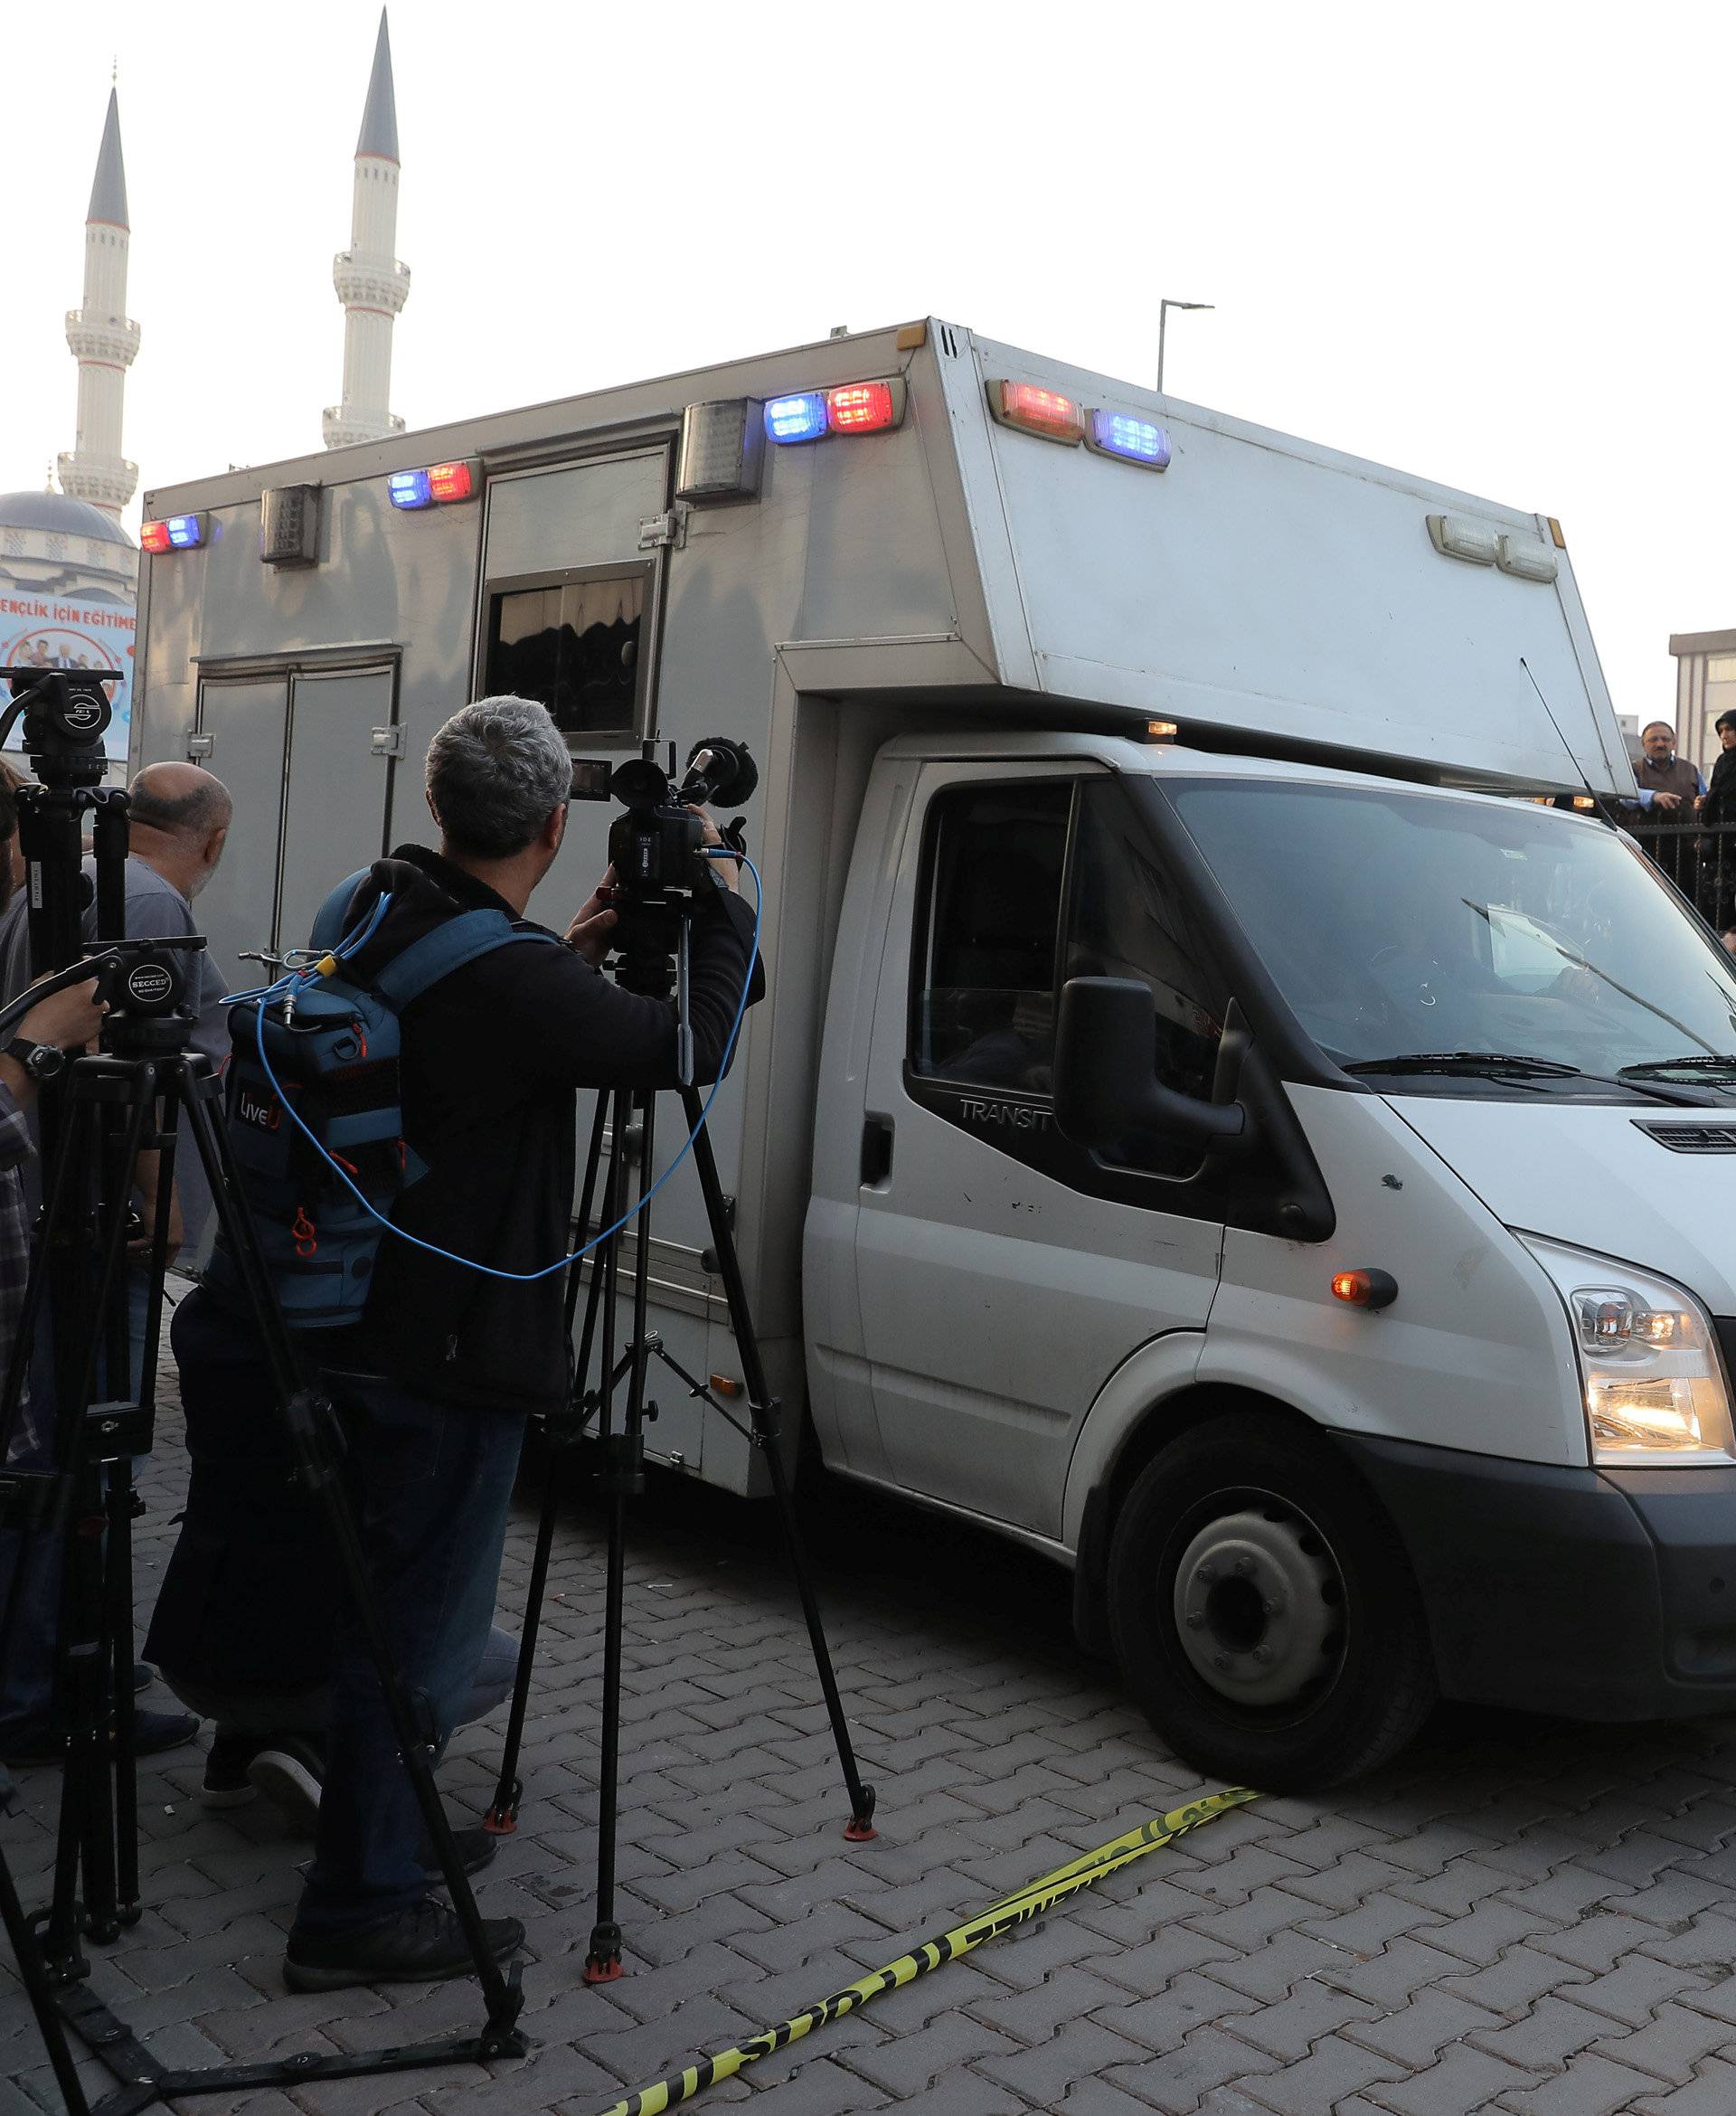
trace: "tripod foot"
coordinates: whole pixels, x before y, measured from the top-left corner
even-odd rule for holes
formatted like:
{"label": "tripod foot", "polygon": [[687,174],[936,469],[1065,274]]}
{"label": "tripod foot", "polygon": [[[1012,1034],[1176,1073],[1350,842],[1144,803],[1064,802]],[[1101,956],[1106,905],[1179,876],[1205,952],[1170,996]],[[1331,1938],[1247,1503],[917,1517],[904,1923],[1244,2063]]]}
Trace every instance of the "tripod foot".
{"label": "tripod foot", "polygon": [[521,2058],[528,2055],[528,2038],[514,2026],[524,2003],[522,1987],[522,1963],[515,1960],[507,1967],[505,1990],[500,2005],[492,2010],[478,2038],[478,2055],[486,2059]]}
{"label": "tripod foot", "polygon": [[496,1802],[483,1819],[482,1828],[491,1835],[498,1837],[510,1836],[517,1831],[519,1788],[515,1783],[511,1801],[506,1803]]}
{"label": "tripod foot", "polygon": [[847,1841],[864,1842],[874,1840],[879,1835],[873,1823],[876,1802],[874,1788],[862,1785],[856,1809],[843,1833]]}
{"label": "tripod foot", "polygon": [[[30,1917],[29,1923],[37,1942],[46,1979],[52,1989],[62,1989],[81,1982],[90,1976],[90,1961],[79,1951],[76,1941],[71,1941],[66,1954],[49,1954],[47,1944],[52,1913],[52,1909],[44,1908]],[[75,1905],[75,1914],[81,1920],[82,1905]]]}
{"label": "tripod foot", "polygon": [[624,1975],[621,1955],[622,1937],[618,1924],[601,1922],[594,1927],[582,1971],[583,1979],[587,1984],[595,1985],[617,1980]]}

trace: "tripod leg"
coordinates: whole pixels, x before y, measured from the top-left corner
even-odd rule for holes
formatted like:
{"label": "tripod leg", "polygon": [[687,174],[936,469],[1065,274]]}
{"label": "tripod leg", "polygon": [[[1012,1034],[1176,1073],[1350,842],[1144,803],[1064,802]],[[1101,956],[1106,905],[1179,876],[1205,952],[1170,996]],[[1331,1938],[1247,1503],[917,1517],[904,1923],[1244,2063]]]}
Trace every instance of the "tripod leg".
{"label": "tripod leg", "polygon": [[130,1379],[124,1279],[129,1201],[137,1162],[153,1117],[156,1070],[146,1065],[127,1079],[125,1105],[94,1098],[104,1079],[94,1072],[74,1080],[68,1123],[94,1142],[100,1176],[99,1257],[93,1298],[82,1313],[82,1359],[69,1405],[80,1466],[78,1488],[89,1496],[80,1508],[74,1559],[73,1711],[67,1764],[68,1785],[81,1778],[86,1924],[93,1938],[105,1944],[137,1918],[137,1797],[134,1732],[130,1459],[90,1444],[90,1404],[99,1395],[118,1401]]}
{"label": "tripod leg", "polygon": [[184,1098],[187,1123],[211,1187],[222,1236],[241,1276],[288,1431],[309,1488],[317,1494],[378,1680],[395,1738],[488,2007],[484,2055],[523,2055],[525,2045],[514,2026],[524,2002],[515,1964],[509,1977],[494,1958],[432,1775],[430,1731],[418,1726],[403,1682],[396,1670],[392,1648],[349,1501],[340,1484],[327,1439],[331,1410],[303,1380],[299,1359],[269,1280],[224,1135],[216,1127],[206,1099],[216,1091],[210,1076],[183,1063],[175,1084]]}
{"label": "tripod leg", "polygon": [[[517,1772],[558,1509],[557,1467],[567,1437],[557,1437],[552,1422],[549,1431],[550,1453],[545,1473],[509,1719],[494,1800],[483,1826],[493,1834],[506,1835],[515,1831],[522,1790]],[[599,1091],[586,1163],[578,1220],[581,1239],[589,1233],[607,1120],[609,1095]],[[564,1420],[571,1425],[584,1390],[597,1318],[602,1275],[593,1262],[583,1336]],[[582,1273],[580,1261],[570,1266],[565,1301],[565,1340],[570,1344]]]}
{"label": "tripod leg", "polygon": [[[601,1251],[603,1279],[598,1442],[601,1459],[600,1481],[609,1500],[603,1685],[599,1776],[598,1867],[595,1922],[582,1973],[587,1983],[612,1982],[622,1974],[620,1930],[614,1915],[618,1811],[621,1647],[624,1615],[626,1497],[620,1472],[623,1435],[614,1431],[614,1396],[617,1382],[615,1328],[618,1310],[619,1235],[607,1240]],[[625,1189],[626,1143],[631,1123],[633,1097],[621,1089],[614,1096],[613,1142],[604,1213],[608,1227],[620,1218]],[[646,1184],[646,1161],[641,1158],[640,1182]]]}
{"label": "tripod leg", "polygon": [[89,2104],[78,2076],[35,1936],[23,1911],[9,1868],[0,1852],[0,1917],[69,2116],[89,2116]]}
{"label": "tripod leg", "polygon": [[811,1577],[800,1539],[761,1358],[709,1134],[701,1121],[703,1104],[696,1088],[681,1090],[684,1110],[694,1137],[693,1158],[699,1176],[712,1241],[743,1369],[755,1437],[767,1462],[788,1555],[797,1589],[852,1811],[844,1835],[854,1842],[872,1839],[875,1794],[862,1781]]}
{"label": "tripod leg", "polygon": [[[110,1466],[108,1496],[108,1531],[106,1563],[111,1592],[110,1620],[116,1725],[116,1812],[118,1914],[122,1924],[132,1924],[139,1914],[138,1837],[132,1587],[135,1502],[131,1453],[123,1453]],[[127,1359],[127,1393],[143,1414],[154,1411],[165,1278],[173,1198],[178,1103],[171,1095],[161,1109],[146,1298],[137,1391],[131,1383],[130,1294],[125,1303],[111,1298],[110,1308],[128,1326],[119,1346],[111,1346],[110,1359]],[[115,1195],[122,1203],[130,1196],[136,1166],[122,1168]],[[111,1373],[108,1393],[117,1397],[124,1393]]]}

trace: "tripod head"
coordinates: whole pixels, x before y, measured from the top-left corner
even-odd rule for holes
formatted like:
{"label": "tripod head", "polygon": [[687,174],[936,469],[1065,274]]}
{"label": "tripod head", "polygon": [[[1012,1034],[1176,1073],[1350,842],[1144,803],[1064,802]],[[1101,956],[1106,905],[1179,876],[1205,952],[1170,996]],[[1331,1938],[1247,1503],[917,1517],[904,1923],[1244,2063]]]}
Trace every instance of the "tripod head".
{"label": "tripod head", "polygon": [[160,1055],[186,1049],[196,1018],[193,997],[192,958],[207,945],[203,935],[125,940],[99,944],[71,962],[31,986],[0,1011],[0,1041],[4,1040],[29,1010],[51,994],[96,977],[98,998],[108,1002],[109,1011],[103,1020],[101,1041],[106,1055],[127,1058]]}
{"label": "tripod head", "polygon": [[116,941],[93,949],[81,967],[98,968],[98,997],[108,1001],[110,1010],[103,1022],[102,1044],[108,1053],[125,1058],[156,1056],[186,1049],[195,1023],[193,987],[193,957],[207,947],[203,935]]}
{"label": "tripod head", "polygon": [[102,685],[124,681],[121,672],[44,670],[25,666],[0,668],[0,677],[11,680],[12,699],[0,721],[0,747],[24,716],[23,749],[32,760],[38,779],[46,787],[93,787],[101,783],[107,769],[102,739],[112,719],[112,709]]}

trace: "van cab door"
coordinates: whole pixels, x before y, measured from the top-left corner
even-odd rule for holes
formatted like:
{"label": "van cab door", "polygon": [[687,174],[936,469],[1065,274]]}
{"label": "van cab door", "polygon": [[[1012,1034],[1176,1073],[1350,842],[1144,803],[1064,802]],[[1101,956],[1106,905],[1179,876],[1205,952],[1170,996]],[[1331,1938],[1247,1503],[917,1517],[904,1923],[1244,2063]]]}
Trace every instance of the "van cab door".
{"label": "van cab door", "polygon": [[854,1243],[861,1327],[879,1437],[898,1485],[1045,1535],[1059,1535],[1066,1469],[1082,1419],[1106,1380],[1137,1346],[1167,1331],[1203,1331],[1220,1275],[1223,1224],[1192,1209],[1198,1150],[1150,1146],[1140,1170],[1114,1169],[1061,1138],[1052,1114],[1053,1040],[1060,987],[1072,975],[1142,977],[1158,999],[1160,1075],[1190,1093],[1210,1095],[1223,1006],[1193,950],[1177,900],[1122,789],[1109,773],[1071,759],[1056,762],[925,761],[920,770],[892,893],[864,1083],[863,1176]]}

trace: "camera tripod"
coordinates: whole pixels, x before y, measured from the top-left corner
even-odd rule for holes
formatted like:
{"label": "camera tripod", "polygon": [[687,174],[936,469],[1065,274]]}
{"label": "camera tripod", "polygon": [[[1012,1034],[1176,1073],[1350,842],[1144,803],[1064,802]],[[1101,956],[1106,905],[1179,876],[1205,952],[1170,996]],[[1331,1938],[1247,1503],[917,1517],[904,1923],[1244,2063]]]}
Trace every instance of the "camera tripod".
{"label": "camera tripod", "polygon": [[[675,1358],[647,1324],[652,1233],[647,1198],[655,1182],[656,1092],[619,1088],[599,1092],[581,1188],[579,1225],[589,1231],[607,1135],[610,1147],[599,1214],[605,1235],[569,1272],[566,1309],[570,1340],[580,1291],[588,1278],[586,1308],[572,1393],[563,1412],[544,1421],[550,1448],[507,1733],[488,1828],[501,1834],[514,1829],[522,1795],[518,1762],[556,1519],[560,1459],[594,1424],[598,1483],[609,1507],[595,1922],[583,1970],[587,1983],[610,1982],[622,1974],[622,1936],[615,1904],[627,1504],[645,1489],[644,1424],[657,1414],[646,1395],[649,1361],[656,1357],[693,1395],[718,1412],[765,1460],[850,1803],[846,1838],[872,1839],[875,1795],[861,1778],[795,1513],[778,1439],[778,1404],[769,1392],[699,1091],[691,1082],[691,1034],[686,1016],[690,898],[673,911],[674,929],[654,919],[627,932],[616,976],[627,988],[657,997],[677,997],[682,1108],[688,1124],[715,1263],[741,1360],[749,1412],[745,1425]],[[617,1353],[629,1150],[634,1138],[638,1168],[629,1330],[625,1346]],[[597,1384],[587,1387],[593,1349],[599,1353]],[[615,1397],[625,1383],[625,1401],[618,1424]]]}
{"label": "camera tripod", "polygon": [[[46,1308],[54,1380],[52,1435],[44,1465],[0,1470],[0,1523],[20,1533],[0,1651],[4,1667],[24,1566],[44,1538],[61,1540],[66,1573],[57,1649],[57,1706],[68,1740],[51,1903],[27,1917],[0,1856],[0,1910],[56,2079],[74,2116],[88,2111],[63,2029],[70,2024],[126,2084],[99,2105],[99,2116],[124,2116],[166,2097],[524,2055],[517,1965],[505,1971],[493,1957],[432,1777],[437,1730],[420,1724],[398,1674],[340,1469],[344,1441],[329,1401],[308,1382],[270,1283],[217,1110],[222,1091],[204,1055],[188,1049],[193,1024],[186,971],[204,940],[110,941],[80,957],[80,817],[95,811],[99,925],[118,933],[124,921],[126,796],[99,786],[101,754],[90,755],[108,716],[68,712],[66,677],[14,698],[12,716],[46,694],[52,718],[27,723],[26,742],[46,783],[20,794],[21,822],[31,875],[31,949],[39,968],[58,953],[55,974],[0,1014],[3,1025],[53,990],[96,977],[109,1007],[99,1054],[75,1060],[44,1118],[51,1177],[0,1408],[0,1462],[5,1461],[23,1406],[36,1330]],[[183,1118],[203,1165],[304,1487],[317,1496],[424,1819],[483,1988],[486,2018],[477,2035],[368,2053],[317,2054],[195,2071],[165,2069],[86,1986],[81,1935],[107,1942],[139,1916],[137,1785],[132,1738],[131,1458],[149,1449],[177,1133]],[[139,1154],[155,1147],[158,1158],[139,1389],[125,1394],[130,1351],[123,1280]]]}

